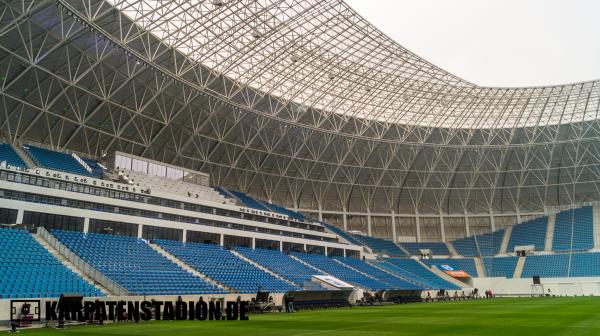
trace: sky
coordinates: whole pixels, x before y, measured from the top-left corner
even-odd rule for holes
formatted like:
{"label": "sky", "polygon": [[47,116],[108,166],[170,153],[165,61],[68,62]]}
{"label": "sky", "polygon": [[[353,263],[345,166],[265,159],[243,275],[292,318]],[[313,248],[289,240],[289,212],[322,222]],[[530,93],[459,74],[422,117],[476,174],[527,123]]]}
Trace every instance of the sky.
{"label": "sky", "polygon": [[404,47],[434,64],[464,79],[481,86],[510,87],[553,85],[600,79],[600,1],[595,0],[399,0],[344,0],[370,22]]}

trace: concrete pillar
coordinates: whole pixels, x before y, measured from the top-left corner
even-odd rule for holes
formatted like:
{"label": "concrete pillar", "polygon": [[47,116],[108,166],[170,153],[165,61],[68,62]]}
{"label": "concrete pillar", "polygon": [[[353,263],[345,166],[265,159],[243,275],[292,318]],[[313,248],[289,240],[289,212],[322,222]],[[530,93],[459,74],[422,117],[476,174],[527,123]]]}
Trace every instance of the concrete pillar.
{"label": "concrete pillar", "polygon": [[185,242],[183,243],[187,242],[187,229],[183,229],[182,242]]}
{"label": "concrete pillar", "polygon": [[220,246],[224,246],[224,234],[220,234]]}
{"label": "concrete pillar", "polygon": [[138,226],[138,236],[136,237],[141,238],[142,238],[143,226],[144,225],[140,224]]}
{"label": "concrete pillar", "polygon": [[251,245],[252,249],[255,249],[256,247],[256,237],[255,239],[253,236]]}
{"label": "concrete pillar", "polygon": [[83,229],[83,233],[88,233],[89,231],[89,221],[90,221],[88,217],[86,217],[84,218]]}
{"label": "concrete pillar", "polygon": [[367,208],[367,226],[368,236],[372,236],[372,228],[371,217],[370,210],[371,209]]}
{"label": "concrete pillar", "polygon": [[490,218],[491,230],[492,232],[496,231],[496,229],[494,219],[494,218],[493,214],[490,209]]}
{"label": "concrete pillar", "polygon": [[392,241],[396,243],[397,241],[396,224],[395,216],[395,212],[393,210],[391,216],[392,234]]}
{"label": "concrete pillar", "polygon": [[279,241],[279,249],[282,253],[283,251],[283,241]]}
{"label": "concrete pillar", "polygon": [[23,224],[24,211],[23,209],[19,209],[17,213],[16,222],[15,224]]}
{"label": "concrete pillar", "polygon": [[346,257],[347,257],[347,250],[345,249],[343,249],[343,256]]}
{"label": "concrete pillar", "polygon": [[325,257],[326,256],[328,256],[328,249],[325,245],[324,250]]}

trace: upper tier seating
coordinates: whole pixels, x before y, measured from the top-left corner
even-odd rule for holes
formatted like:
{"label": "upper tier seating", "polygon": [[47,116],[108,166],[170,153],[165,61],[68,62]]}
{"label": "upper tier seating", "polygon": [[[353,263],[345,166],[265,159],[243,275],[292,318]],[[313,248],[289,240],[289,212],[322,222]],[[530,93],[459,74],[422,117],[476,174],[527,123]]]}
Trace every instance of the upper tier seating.
{"label": "upper tier seating", "polygon": [[28,168],[27,165],[10,144],[0,143],[0,163],[6,161],[6,164],[11,166],[20,168],[24,169]]}
{"label": "upper tier seating", "polygon": [[486,273],[486,277],[501,277],[512,278],[518,261],[518,257],[514,257],[488,257],[482,259]]}
{"label": "upper tier seating", "polygon": [[282,277],[303,287],[310,286],[313,275],[323,275],[323,273],[307,266],[286,254],[278,250],[256,249],[241,247],[235,247],[236,251],[245,257],[268,269]]}
{"label": "upper tier seating", "polygon": [[460,289],[460,287],[451,283],[440,277],[414,259],[406,258],[386,258],[381,265],[387,269],[393,271],[423,284],[424,288],[435,289],[442,289],[455,290]]}
{"label": "upper tier seating", "polygon": [[52,233],[66,246],[97,270],[103,273],[133,294],[138,295],[175,295],[221,293],[226,292],[185,270],[156,251],[143,240],[133,237],[115,236],[103,234],[73,232],[56,230]]}
{"label": "upper tier seating", "polygon": [[543,277],[567,277],[569,273],[569,260],[570,258],[569,254],[558,254],[554,255],[541,255],[527,256],[525,262],[522,272],[521,278],[530,278],[536,275]]}
{"label": "upper tier seating", "polygon": [[263,211],[267,211],[272,212],[272,211],[262,204],[246,194],[242,192],[239,191],[227,190],[236,197],[247,207],[248,207]]}
{"label": "upper tier seating", "polygon": [[267,207],[273,212],[279,213],[287,216],[293,219],[303,221],[306,219],[305,216],[297,212],[290,210],[286,208],[273,203],[261,202],[261,204],[263,204]]}
{"label": "upper tier seating", "polygon": [[84,176],[97,178],[99,177],[89,172],[73,157],[69,154],[54,151],[38,147],[28,145],[23,147],[36,164],[41,167]]}
{"label": "upper tier seating", "polygon": [[102,292],[66,267],[47,250],[37,242],[31,234],[24,230],[0,228],[0,235],[0,291],[0,298],[34,298],[57,297],[64,293],[77,293],[87,297],[104,296]]}
{"label": "upper tier seating", "polygon": [[544,250],[545,244],[548,219],[547,217],[541,217],[513,226],[511,235],[506,252],[514,252],[515,246],[535,245],[535,250],[540,251]]}
{"label": "upper tier seating", "polygon": [[554,231],[553,244],[553,250],[558,251],[578,251],[591,249],[594,245],[593,236],[593,221],[592,206],[585,207],[563,211],[557,214]]}
{"label": "upper tier seating", "polygon": [[430,266],[435,266],[439,269],[443,271],[449,268],[445,266],[449,266],[453,270],[462,270],[468,273],[472,277],[478,277],[478,274],[473,258],[465,258],[443,259],[439,259],[427,259],[421,260],[426,264]]}
{"label": "upper tier seating", "polygon": [[183,243],[174,241],[158,240],[157,243],[167,251],[198,271],[221,283],[242,293],[255,293],[259,290],[280,293],[301,289],[297,286],[293,285],[281,280],[233,254],[232,252],[221,246],[209,244],[195,243]]}
{"label": "upper tier seating", "polygon": [[100,178],[102,177],[105,171],[105,170],[99,163],[95,161],[90,159],[82,158],[82,159],[92,170],[92,174]]}
{"label": "upper tier seating", "polygon": [[360,241],[358,240],[352,235],[340,228],[331,224],[320,222],[325,228],[338,235],[347,241],[352,244],[359,245],[365,245]]}
{"label": "upper tier seating", "polygon": [[313,266],[341,280],[356,286],[371,290],[381,290],[390,289],[390,285],[372,277],[361,273],[329,257],[317,254],[309,254],[297,252],[292,252],[292,255]]}
{"label": "upper tier seating", "polygon": [[369,247],[375,252],[385,254],[396,257],[397,256],[406,256],[407,254],[402,250],[393,242],[389,240],[361,235],[357,234],[352,236],[365,245]]}
{"label": "upper tier seating", "polygon": [[175,195],[206,200],[222,204],[233,204],[232,202],[210,187],[192,183],[157,176],[149,175],[144,173],[128,170],[121,170],[120,173],[127,177],[129,181],[133,180],[133,183],[138,185],[143,188]]}
{"label": "upper tier seating", "polygon": [[333,257],[337,260],[359,271],[374,277],[383,282],[389,284],[389,289],[408,290],[421,290],[425,288],[408,281],[404,279],[399,276],[393,275],[382,270],[372,265],[355,258]]}
{"label": "upper tier seating", "polygon": [[451,255],[446,244],[441,242],[422,242],[420,243],[401,243],[400,245],[412,255],[420,255],[420,249],[429,249],[435,255]]}
{"label": "upper tier seating", "polygon": [[455,249],[461,256],[492,256],[498,254],[501,246],[505,231],[505,229],[488,233],[464,238],[458,239],[452,242]]}

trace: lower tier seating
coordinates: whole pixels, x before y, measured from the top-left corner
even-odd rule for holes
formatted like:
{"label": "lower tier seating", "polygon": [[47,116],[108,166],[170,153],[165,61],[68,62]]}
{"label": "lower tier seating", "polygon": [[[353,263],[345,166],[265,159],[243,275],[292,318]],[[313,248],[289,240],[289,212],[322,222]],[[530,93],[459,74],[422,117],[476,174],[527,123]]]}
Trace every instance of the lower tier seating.
{"label": "lower tier seating", "polygon": [[370,290],[381,290],[390,289],[390,285],[379,280],[371,276],[362,273],[344,264],[324,255],[300,253],[301,252],[292,252],[292,255],[326,273],[355,286]]}
{"label": "lower tier seating", "polygon": [[512,278],[518,261],[518,257],[496,257],[488,258],[490,257],[482,259],[486,274],[487,277],[501,277]]}
{"label": "lower tier seating", "polygon": [[256,249],[241,247],[235,247],[236,251],[245,257],[268,269],[273,272],[286,279],[293,282],[302,287],[314,287],[311,283],[312,277],[314,275],[323,275],[323,273],[309,267],[286,254],[278,250]]}
{"label": "lower tier seating", "polygon": [[451,290],[460,289],[460,287],[449,282],[441,278],[430,270],[425,267],[415,260],[408,258],[387,258],[383,260],[386,261],[381,265],[385,267],[388,263],[388,269],[403,274],[407,277],[423,283],[426,288],[435,289],[446,289]]}
{"label": "lower tier seating", "polygon": [[389,289],[406,290],[420,290],[424,289],[424,288],[414,283],[408,281],[404,279],[399,276],[384,271],[370,264],[363,262],[359,259],[353,258],[335,257],[335,259],[341,262],[346,265],[351,267],[361,272],[369,275],[374,277],[383,282],[389,284]]}
{"label": "lower tier seating", "polygon": [[301,288],[286,282],[262,270],[250,263],[240,258],[225,248],[217,245],[196,243],[183,243],[174,241],[158,240],[157,243],[167,251],[190,266],[218,282],[241,293],[255,293],[259,290],[280,293],[296,290],[300,290]]}
{"label": "lower tier seating", "polygon": [[0,288],[0,298],[34,298],[57,297],[65,293],[76,293],[88,297],[105,296],[101,291],[83,279],[65,266],[35,240],[31,234],[24,230],[1,228],[0,233]]}
{"label": "lower tier seating", "polygon": [[65,245],[94,268],[103,273],[124,288],[133,294],[140,295],[174,295],[220,293],[226,292],[185,270],[156,251],[145,241],[138,238],[91,233],[85,234],[77,232],[54,230],[53,234]]}

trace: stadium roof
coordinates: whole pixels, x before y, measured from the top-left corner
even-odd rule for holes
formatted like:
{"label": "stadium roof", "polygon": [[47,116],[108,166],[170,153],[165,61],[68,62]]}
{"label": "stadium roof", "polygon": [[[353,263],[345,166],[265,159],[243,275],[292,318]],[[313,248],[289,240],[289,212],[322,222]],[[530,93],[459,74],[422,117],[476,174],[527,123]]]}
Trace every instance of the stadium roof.
{"label": "stadium roof", "polygon": [[[251,86],[264,94],[270,94],[325,113],[335,113],[348,117],[411,125],[453,128],[506,128],[575,122],[597,118],[595,106],[584,107],[590,98],[596,102],[600,94],[599,83],[589,83],[560,87],[510,89],[478,87],[444,71],[412,53],[383,34],[340,0],[253,0],[239,1],[225,0],[201,1],[122,0],[108,0],[145,29],[197,62],[240,83]],[[570,104],[557,109],[553,106],[563,100],[571,100]]]}
{"label": "stadium roof", "polygon": [[93,155],[117,150],[210,173],[215,184],[229,185],[293,207],[379,213],[512,213],[600,199],[600,126],[598,122],[600,81],[549,87],[527,88],[480,88],[428,63],[385,36],[340,0],[311,1],[221,0],[202,1],[102,0],[9,0],[0,22],[0,129],[2,138],[15,142],[34,142]]}

